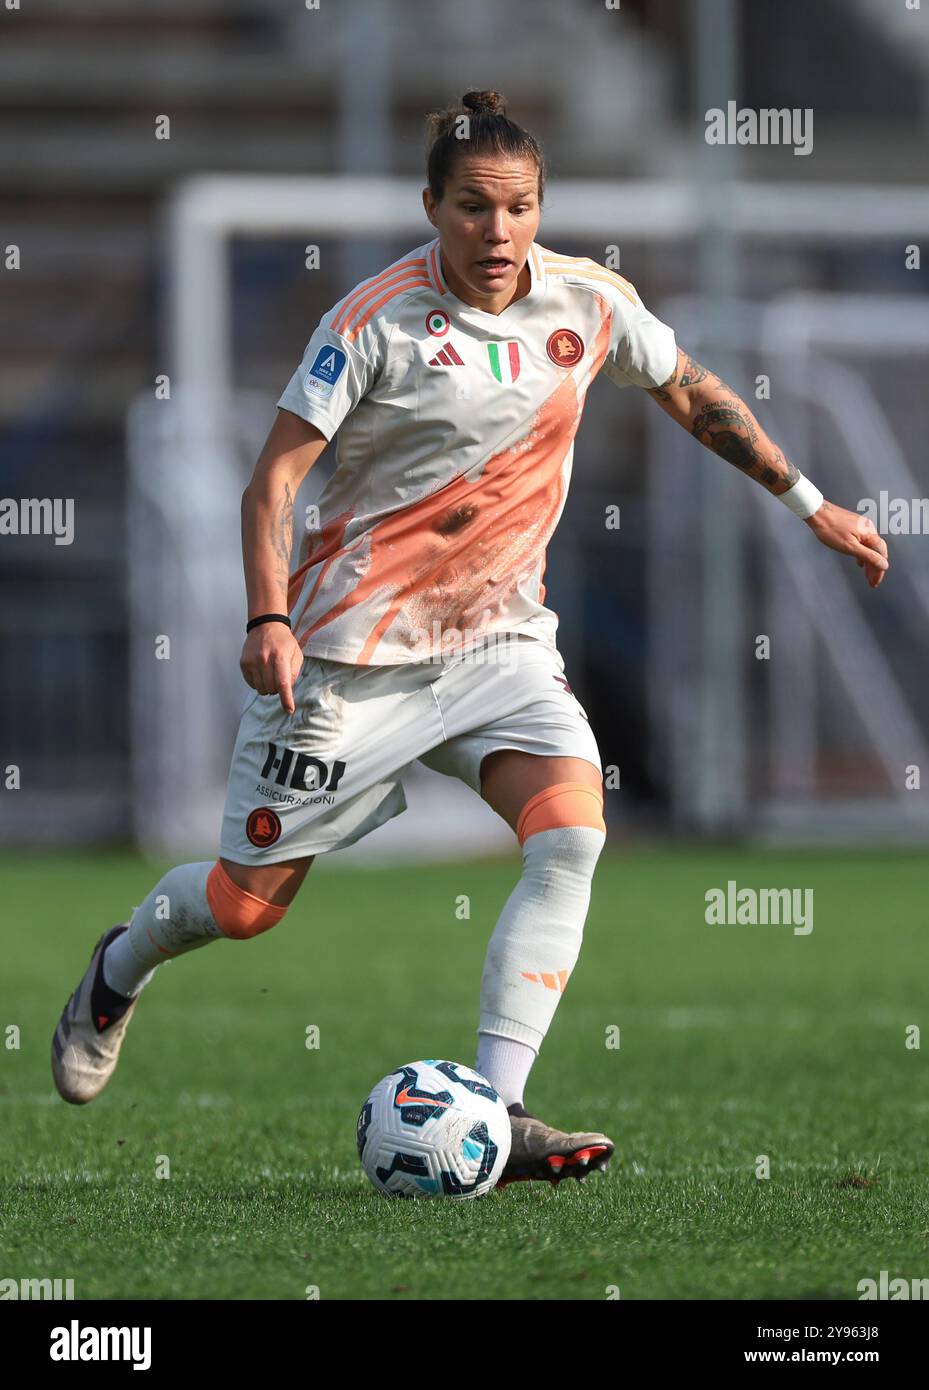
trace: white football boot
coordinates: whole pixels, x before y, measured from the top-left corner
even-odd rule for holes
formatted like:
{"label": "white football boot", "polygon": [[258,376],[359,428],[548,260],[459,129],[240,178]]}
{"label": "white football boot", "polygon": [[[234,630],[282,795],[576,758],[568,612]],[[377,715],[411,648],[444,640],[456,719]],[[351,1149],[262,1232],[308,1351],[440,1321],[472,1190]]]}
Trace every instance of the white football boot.
{"label": "white football boot", "polygon": [[111,928],[103,934],[95,946],[88,969],[64,1009],[52,1040],[51,1058],[53,1078],[60,1095],[71,1104],[84,1104],[95,1098],[105,1086],[115,1068],[126,1029],[139,997],[130,999],[118,994],[107,985],[103,975],[102,962],[105,948],[128,927],[128,922]]}

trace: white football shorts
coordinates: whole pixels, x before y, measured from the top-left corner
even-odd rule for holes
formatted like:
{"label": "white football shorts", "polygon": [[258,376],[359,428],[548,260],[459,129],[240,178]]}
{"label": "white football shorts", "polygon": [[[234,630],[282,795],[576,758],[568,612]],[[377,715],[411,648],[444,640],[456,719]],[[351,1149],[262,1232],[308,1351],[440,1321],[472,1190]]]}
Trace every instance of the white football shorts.
{"label": "white football shorts", "polygon": [[233,754],[221,835],[220,856],[239,863],[267,864],[346,847],[407,808],[401,776],[416,759],[438,772],[459,778],[480,794],[481,759],[496,749],[512,748],[538,755],[581,757],[602,771],[596,740],[584,712],[565,679],[563,658],[555,649],[525,634],[508,634],[471,651],[420,662],[385,666],[357,665],[306,656],[294,687],[295,714],[284,713],[278,695],[251,694],[244,708]]}

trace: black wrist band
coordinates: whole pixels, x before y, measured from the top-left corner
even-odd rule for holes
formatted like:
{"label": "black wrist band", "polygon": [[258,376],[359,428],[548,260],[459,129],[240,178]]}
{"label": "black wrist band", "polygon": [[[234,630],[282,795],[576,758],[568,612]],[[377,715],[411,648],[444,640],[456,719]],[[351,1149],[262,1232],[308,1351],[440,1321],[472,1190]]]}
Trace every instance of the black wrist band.
{"label": "black wrist band", "polygon": [[254,628],[259,625],[275,621],[284,623],[289,628],[291,628],[291,622],[288,615],[284,614],[271,613],[258,616],[248,621],[246,625],[246,633],[248,633]]}

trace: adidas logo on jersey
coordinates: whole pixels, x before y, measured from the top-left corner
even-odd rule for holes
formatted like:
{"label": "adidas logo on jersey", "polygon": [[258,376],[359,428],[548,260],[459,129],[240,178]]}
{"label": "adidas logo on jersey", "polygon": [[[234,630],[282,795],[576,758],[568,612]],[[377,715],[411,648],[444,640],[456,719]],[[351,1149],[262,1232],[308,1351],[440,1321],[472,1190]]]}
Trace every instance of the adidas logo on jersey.
{"label": "adidas logo on jersey", "polygon": [[452,344],[448,343],[431,359],[429,360],[428,365],[432,367],[449,366],[460,366],[464,365],[463,360],[457,352]]}

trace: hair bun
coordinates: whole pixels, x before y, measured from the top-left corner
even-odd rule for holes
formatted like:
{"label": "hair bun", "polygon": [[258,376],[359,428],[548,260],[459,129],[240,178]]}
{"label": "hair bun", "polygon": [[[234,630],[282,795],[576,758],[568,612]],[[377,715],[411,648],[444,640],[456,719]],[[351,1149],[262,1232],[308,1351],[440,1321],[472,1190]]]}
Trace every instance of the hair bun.
{"label": "hair bun", "polygon": [[[506,115],[506,98],[497,91],[468,90],[461,99],[444,108],[427,113],[426,121],[429,143],[427,174],[431,196],[439,203],[445,195],[446,183],[454,166],[464,153],[497,159],[529,161],[536,167],[538,182],[538,202],[542,203],[546,171],[544,157],[536,138]],[[477,117],[473,122],[462,118]]]}
{"label": "hair bun", "polygon": [[501,93],[492,90],[490,91],[470,91],[463,96],[462,101],[463,107],[475,114],[505,115],[505,99]]}

